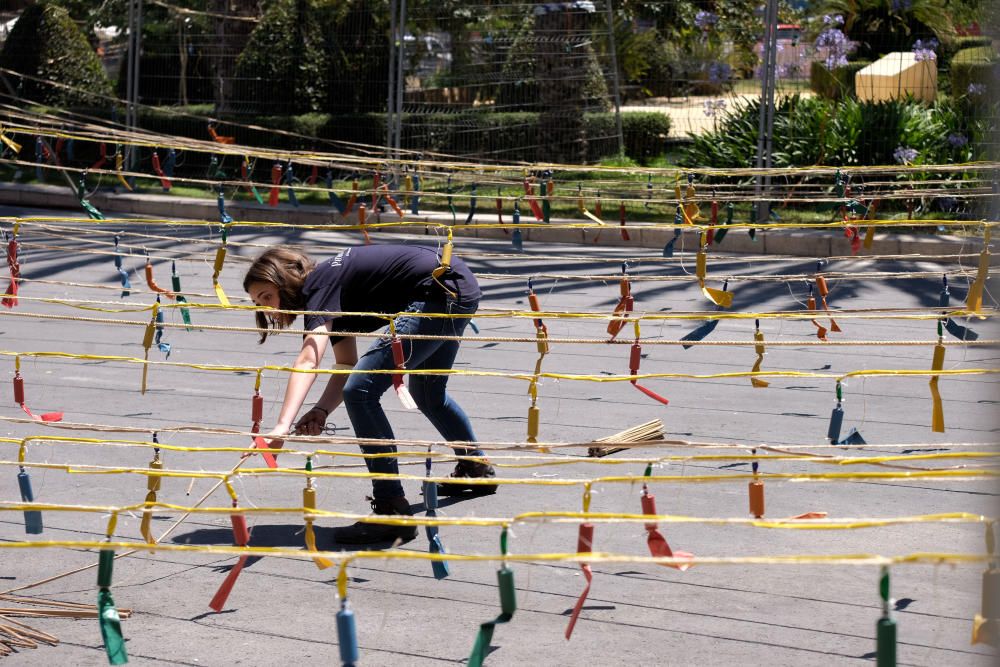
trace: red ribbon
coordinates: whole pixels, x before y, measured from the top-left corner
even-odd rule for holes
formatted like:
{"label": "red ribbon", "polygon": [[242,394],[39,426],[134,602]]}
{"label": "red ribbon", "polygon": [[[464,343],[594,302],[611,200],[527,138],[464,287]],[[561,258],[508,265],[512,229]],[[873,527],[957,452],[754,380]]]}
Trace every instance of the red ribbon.
{"label": "red ribbon", "polygon": [[[577,601],[574,607],[567,627],[565,631],[565,638],[569,640],[581,611],[590,591],[593,576],[591,568],[588,563],[581,563],[581,568],[587,583],[583,591]],[[582,523],[579,527],[577,553],[590,553],[592,550],[594,526],[589,523]]]}
{"label": "red ribbon", "polygon": [[214,141],[221,144],[235,144],[235,137],[218,135],[213,125],[208,125],[208,132],[213,140]]}
{"label": "red ribbon", "polygon": [[373,176],[373,184],[371,206],[372,211],[375,211],[378,201],[378,190],[380,182],[380,174],[377,170]]}
{"label": "red ribbon", "polygon": [[271,174],[271,178],[273,186],[270,190],[269,195],[269,206],[275,207],[278,205],[281,179],[282,173],[282,168],[281,164],[276,162],[272,167]]}
{"label": "red ribbon", "polygon": [[161,184],[164,190],[170,190],[172,186],[171,182],[167,177],[161,166],[161,163],[157,152],[154,150],[152,154],[152,166],[155,173],[159,176]]}
{"label": "red ribbon", "polygon": [[624,202],[620,202],[619,207],[619,214],[620,224],[621,238],[625,241],[630,241],[630,237],[628,232],[625,227],[626,221],[626,211],[625,207]]}
{"label": "red ribbon", "polygon": [[353,182],[353,188],[351,196],[349,198],[343,214],[344,216],[349,215],[352,211],[355,204],[357,200],[358,183],[356,179]]}
{"label": "red ribbon", "polygon": [[270,468],[277,468],[278,466],[276,459],[276,455],[270,453],[271,448],[263,438],[258,436],[253,438],[254,445],[257,449],[264,450],[260,452],[266,464]]}
{"label": "red ribbon", "polygon": [[35,416],[26,405],[25,400],[24,385],[23,378],[17,371],[14,378],[14,400],[31,419],[47,422],[57,422],[63,419],[63,412],[58,412],[46,413]]}
{"label": "red ribbon", "polygon": [[394,211],[400,218],[404,218],[404,214],[397,202],[390,194],[387,184],[383,184],[381,188],[384,197]]}
{"label": "red ribbon", "polygon": [[[817,336],[820,340],[827,341],[826,337],[827,329],[821,325],[814,319],[810,320],[817,328]],[[807,301],[807,310],[816,311],[816,303],[814,297],[810,296]]]}
{"label": "red ribbon", "polygon": [[[637,375],[638,373],[641,361],[641,345],[637,342],[632,345],[631,349],[630,362],[629,366],[631,375]],[[631,384],[646,395],[666,405],[669,405],[669,400],[655,392],[638,384],[636,380],[631,380]]]}
{"label": "red ribbon", "polygon": [[[240,556],[238,561],[229,572],[210,602],[209,607],[217,612],[221,612],[234,585],[249,556]],[[250,535],[244,515],[233,513],[231,518],[235,546],[247,547]],[[233,507],[238,505],[234,500]]]}
{"label": "red ribbon", "polygon": [[541,222],[544,218],[543,213],[539,204],[533,197],[533,187],[527,178],[524,181],[524,188],[527,200],[531,210],[537,221]]}
{"label": "red ribbon", "polygon": [[[826,299],[829,289],[823,276],[817,276],[816,279],[817,290],[820,295],[823,310],[830,314],[830,311]],[[840,328],[832,317],[832,315],[830,315],[830,331],[837,332],[841,332]]]}
{"label": "red ribbon", "polygon": [[[663,536],[658,530],[658,523],[646,523],[645,527],[647,531],[647,542],[650,553],[655,557],[671,557],[681,559],[693,559],[695,555],[682,551],[673,551]],[[648,493],[644,485],[643,494],[641,498],[642,508],[642,513],[646,515],[656,515],[655,496]],[[685,572],[691,564],[663,564]]]}
{"label": "red ribbon", "polygon": [[856,255],[860,250],[862,246],[862,240],[857,227],[851,226],[847,226],[844,230],[844,235],[850,240],[850,244],[852,255]]}
{"label": "red ribbon", "polygon": [[[391,346],[395,368],[397,370],[401,370],[405,368],[405,355],[401,340],[397,337],[393,336],[391,342]],[[398,390],[403,384],[403,375],[400,373],[392,373],[392,381],[394,388]]]}
{"label": "red ribbon", "polygon": [[[630,284],[627,278],[623,277],[620,281],[620,287],[621,297],[619,302],[614,311],[614,315],[621,315],[632,311],[634,306],[634,300],[631,294],[630,288]],[[607,331],[613,340],[626,324],[626,319],[622,317],[617,319],[612,320],[607,327]]]}
{"label": "red ribbon", "polygon": [[61,166],[61,162],[59,158],[59,155],[62,150],[65,143],[66,139],[61,137],[56,140],[54,148],[54,156],[56,165]]}
{"label": "red ribbon", "polygon": [[102,142],[99,147],[99,159],[89,168],[92,170],[97,170],[103,168],[103,167],[107,161],[107,148],[106,143]]}

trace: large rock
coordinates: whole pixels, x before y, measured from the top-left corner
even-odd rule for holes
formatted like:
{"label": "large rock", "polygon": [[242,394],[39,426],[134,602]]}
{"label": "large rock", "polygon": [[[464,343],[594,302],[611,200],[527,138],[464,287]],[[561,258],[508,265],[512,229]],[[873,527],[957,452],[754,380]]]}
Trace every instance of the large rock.
{"label": "large rock", "polygon": [[911,96],[915,99],[930,102],[935,101],[937,89],[937,62],[931,59],[917,60],[917,54],[913,52],[892,52],[858,71],[855,75],[855,94],[860,101],[879,102]]}

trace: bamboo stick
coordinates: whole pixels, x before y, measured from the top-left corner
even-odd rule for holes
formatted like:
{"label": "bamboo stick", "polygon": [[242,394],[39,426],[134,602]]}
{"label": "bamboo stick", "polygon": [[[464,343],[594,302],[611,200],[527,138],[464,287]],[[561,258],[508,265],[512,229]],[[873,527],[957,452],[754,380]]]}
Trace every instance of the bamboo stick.
{"label": "bamboo stick", "polygon": [[[607,442],[624,443],[639,443],[649,441],[659,440],[663,438],[663,425],[661,420],[656,419],[604,438],[593,441],[597,443]],[[588,449],[588,457],[602,457],[631,448],[627,446],[605,447],[593,446]]]}

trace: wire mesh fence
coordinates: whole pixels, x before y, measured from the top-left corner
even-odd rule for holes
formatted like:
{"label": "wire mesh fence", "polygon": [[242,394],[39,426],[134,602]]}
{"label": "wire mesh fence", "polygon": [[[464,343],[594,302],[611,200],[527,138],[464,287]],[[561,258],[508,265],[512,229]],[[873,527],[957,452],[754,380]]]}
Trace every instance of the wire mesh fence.
{"label": "wire mesh fence", "polygon": [[[990,17],[973,2],[961,11],[933,2],[861,3],[837,13],[822,4],[782,3],[776,8],[772,57],[765,58],[765,15],[757,2],[575,0],[549,3],[488,1],[356,0],[334,3],[317,0],[128,0],[116,3],[63,2],[83,30],[111,82],[112,98],[91,104],[99,115],[124,117],[119,100],[129,98],[129,74],[135,79],[139,127],[206,137],[207,122],[165,121],[160,109],[214,119],[220,133],[242,141],[277,146],[290,140],[248,130],[246,126],[282,129],[303,136],[287,148],[308,149],[311,138],[500,162],[593,163],[622,156],[646,165],[659,159],[720,168],[750,165],[755,158],[764,62],[774,66],[774,152],[775,166],[962,162],[987,157],[995,145],[997,70],[995,50],[979,25]],[[5,47],[2,64],[13,99],[45,102],[23,59]],[[126,58],[129,15],[141,33],[141,55],[131,72]],[[0,36],[13,43],[18,13],[11,11]],[[45,36],[37,34],[20,48],[30,50]]]}

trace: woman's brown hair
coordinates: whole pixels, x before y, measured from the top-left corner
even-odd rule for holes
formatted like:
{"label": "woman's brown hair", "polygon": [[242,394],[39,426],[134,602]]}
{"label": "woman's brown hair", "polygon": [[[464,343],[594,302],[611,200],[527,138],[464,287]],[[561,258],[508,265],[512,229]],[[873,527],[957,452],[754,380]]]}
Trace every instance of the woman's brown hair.
{"label": "woman's brown hair", "polygon": [[[267,250],[255,259],[245,275],[243,282],[244,290],[249,293],[249,286],[256,282],[268,283],[275,286],[278,290],[280,310],[305,310],[305,301],[302,295],[302,288],[307,277],[315,265],[314,261],[304,253],[287,247],[279,246]],[[261,311],[256,311],[255,316],[258,329],[262,329],[259,343],[263,343],[268,337],[267,328],[285,328],[294,322],[296,315],[290,313],[287,320],[271,320]]]}

